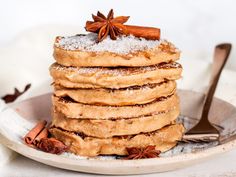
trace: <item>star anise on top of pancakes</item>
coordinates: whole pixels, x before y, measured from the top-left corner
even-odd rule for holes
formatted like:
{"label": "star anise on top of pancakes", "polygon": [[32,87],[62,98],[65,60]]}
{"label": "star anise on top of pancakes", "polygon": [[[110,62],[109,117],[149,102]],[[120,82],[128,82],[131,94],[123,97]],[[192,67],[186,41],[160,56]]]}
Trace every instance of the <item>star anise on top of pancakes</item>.
{"label": "star anise on top of pancakes", "polygon": [[123,34],[126,35],[127,33],[126,27],[123,24],[128,21],[129,17],[130,16],[119,16],[114,18],[114,14],[113,9],[111,9],[108,14],[107,17],[100,12],[98,10],[97,15],[93,15],[92,13],[92,17],[94,21],[87,21],[85,27],[86,31],[98,33],[98,37],[97,42],[101,42],[104,39],[109,35],[112,40],[116,40],[118,36]]}
{"label": "star anise on top of pancakes", "polygon": [[125,158],[123,158],[127,160],[136,159],[151,158],[155,158],[160,156],[158,155],[162,152],[160,151],[155,149],[155,146],[151,145],[148,146],[144,148],[135,148],[137,147],[126,148],[127,152],[128,152],[128,156]]}

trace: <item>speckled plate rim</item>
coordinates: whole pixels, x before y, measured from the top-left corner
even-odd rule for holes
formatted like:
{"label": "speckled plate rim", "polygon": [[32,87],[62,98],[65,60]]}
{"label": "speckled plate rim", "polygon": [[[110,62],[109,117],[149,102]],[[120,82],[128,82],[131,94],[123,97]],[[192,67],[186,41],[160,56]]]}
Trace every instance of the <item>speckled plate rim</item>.
{"label": "speckled plate rim", "polygon": [[[151,159],[129,160],[124,160],[116,159],[118,160],[110,159],[103,160],[97,159],[79,159],[67,158],[63,156],[55,155],[46,153],[29,147],[19,142],[13,140],[6,134],[0,131],[0,139],[1,143],[20,154],[29,158],[48,165],[64,169],[88,173],[105,174],[121,175],[128,174],[142,174],[158,172],[170,171],[192,165],[202,161],[213,157],[229,151],[236,147],[236,139],[230,141],[226,143],[215,146],[198,152],[182,154],[168,157],[164,157]],[[218,99],[223,102],[225,101]]]}
{"label": "speckled plate rim", "polygon": [[[76,171],[89,173],[106,174],[114,174],[118,175],[125,174],[142,174],[158,172],[170,171],[192,165],[196,163],[231,150],[236,147],[236,140],[231,141],[222,145],[220,145],[198,152],[178,155],[171,157],[164,157],[152,159],[128,160],[114,160],[84,159],[72,159],[56,155],[45,153],[41,151],[31,148],[23,144],[20,144],[13,142],[6,137],[0,135],[1,144],[2,143],[14,151],[20,154],[29,158],[48,165],[60,168],[65,169]],[[168,168],[164,167],[168,165]],[[94,169],[91,168],[94,167]]]}

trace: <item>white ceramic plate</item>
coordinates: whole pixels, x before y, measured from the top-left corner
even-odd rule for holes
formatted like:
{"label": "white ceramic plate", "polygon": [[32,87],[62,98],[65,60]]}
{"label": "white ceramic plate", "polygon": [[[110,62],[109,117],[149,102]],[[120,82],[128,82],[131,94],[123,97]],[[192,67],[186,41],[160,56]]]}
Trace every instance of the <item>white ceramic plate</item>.
{"label": "white ceramic plate", "polygon": [[[173,149],[161,155],[161,157],[152,159],[130,160],[120,160],[113,156],[109,157],[86,158],[77,156],[67,153],[60,155],[49,154],[29,147],[23,143],[22,138],[33,126],[39,119],[50,119],[50,108],[51,110],[50,94],[46,94],[26,100],[11,106],[14,109],[8,108],[3,109],[0,115],[0,138],[1,142],[13,150],[27,157],[46,164],[60,168],[83,172],[103,174],[139,174],[159,172],[174,170],[179,168],[183,168],[187,166],[207,159],[230,150],[236,147],[236,108],[231,104],[219,99],[214,99],[211,111],[210,112],[210,119],[219,129],[221,133],[221,139],[219,144],[180,144]],[[179,90],[179,94],[181,99],[181,113],[180,120],[184,123],[187,128],[196,123],[197,119],[200,115],[202,106],[203,95],[192,91]]]}

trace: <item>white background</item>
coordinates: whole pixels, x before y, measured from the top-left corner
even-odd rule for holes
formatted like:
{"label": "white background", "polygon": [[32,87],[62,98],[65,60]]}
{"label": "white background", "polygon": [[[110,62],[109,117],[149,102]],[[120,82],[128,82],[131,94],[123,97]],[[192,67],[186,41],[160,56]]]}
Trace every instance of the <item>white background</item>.
{"label": "white background", "polygon": [[[160,27],[162,32],[162,38],[166,38],[176,44],[182,51],[181,62],[184,67],[183,78],[178,87],[202,91],[206,86],[210,71],[212,55],[215,44],[222,42],[230,42],[236,47],[236,1],[232,0],[138,0],[62,0],[42,0],[38,1],[30,0],[0,0],[0,59],[1,63],[0,70],[0,96],[10,92],[15,86],[21,89],[27,83],[32,83],[32,88],[21,99],[40,93],[47,92],[49,87],[50,79],[48,68],[50,64],[54,61],[52,55],[52,47],[54,39],[56,35],[70,35],[83,32],[83,28],[87,19],[91,19],[91,13],[96,13],[97,9],[106,14],[112,7],[116,15],[127,15],[131,16],[127,24]],[[236,176],[235,162],[236,154],[236,150],[221,157],[193,167],[174,172],[166,173],[162,176],[172,176],[175,174],[182,176],[216,176],[219,174],[228,174],[231,176]],[[47,174],[53,176],[54,172],[58,175],[64,176],[77,175],[74,173],[60,170],[36,163],[23,157],[19,157],[4,167],[0,167],[0,173],[4,171],[5,176],[20,176],[29,172],[27,176],[47,176]],[[223,73],[216,95],[236,105],[236,66],[236,48],[231,54],[230,59],[227,65],[228,70]],[[0,145],[0,161],[2,162],[6,153]]]}
{"label": "white background", "polygon": [[[98,9],[106,14],[112,7],[116,15],[127,15],[131,16],[127,24],[160,27],[162,32],[162,37],[171,41],[182,51],[182,62],[186,68],[185,61],[189,62],[193,65],[192,61],[204,61],[210,63],[212,58],[213,49],[216,44],[223,42],[230,42],[236,46],[236,1],[232,0],[154,0],[58,0],[0,0],[0,62],[1,60],[0,79],[1,86],[0,95],[2,95],[14,87],[22,88],[25,84],[30,82],[35,85],[45,79],[49,79],[48,66],[53,62],[52,53],[52,47],[54,39],[56,35],[71,35],[82,32],[86,21],[91,19],[91,13],[96,13]],[[236,71],[236,50],[232,50],[231,57],[226,67]],[[19,79],[18,73],[25,75]],[[38,77],[31,74],[37,71]],[[194,70],[198,69],[197,65]],[[15,54],[12,51],[13,47]]]}
{"label": "white background", "polygon": [[[193,56],[203,60],[209,57],[212,49],[215,44],[221,42],[231,42],[236,45],[236,18],[236,1],[232,0],[151,0],[78,0],[1,0],[0,11],[0,45],[4,45],[20,33],[33,28],[47,24],[64,24],[76,26],[84,26],[86,20],[91,19],[91,13],[95,13],[98,9],[106,14],[112,7],[114,10],[116,15],[129,15],[131,17],[127,24],[134,24],[139,25],[160,27],[162,31],[162,37],[169,39],[175,43],[181,50],[188,54],[187,56]],[[236,69],[236,62],[232,60],[228,65],[228,67]],[[234,51],[234,57],[236,54]]]}

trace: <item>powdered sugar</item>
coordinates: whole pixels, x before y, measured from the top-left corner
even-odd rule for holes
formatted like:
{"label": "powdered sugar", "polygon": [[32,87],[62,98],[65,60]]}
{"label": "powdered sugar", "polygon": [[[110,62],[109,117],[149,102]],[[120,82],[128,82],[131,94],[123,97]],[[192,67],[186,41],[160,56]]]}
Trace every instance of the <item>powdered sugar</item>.
{"label": "powdered sugar", "polygon": [[76,74],[87,75],[91,75],[95,74],[98,76],[104,75],[108,76],[120,76],[131,75],[154,71],[158,69],[162,69],[179,68],[183,67],[180,64],[176,63],[166,63],[158,65],[146,66],[135,68],[112,68],[93,67],[68,67],[60,65],[60,64],[55,63],[50,67],[53,69],[60,71],[70,72],[70,71],[78,73]]}
{"label": "powdered sugar", "polygon": [[[189,144],[184,143],[180,143],[176,146],[170,150],[166,152],[160,154],[160,157],[172,157],[178,155],[199,152],[218,145],[217,142],[211,142],[209,143],[187,143]],[[93,159],[104,160],[112,160],[121,158],[123,157],[117,156],[110,156],[102,155],[95,157],[91,157],[76,155],[72,153],[66,152],[67,153],[63,153],[61,156],[68,158],[74,159],[77,160],[83,160],[87,159],[91,160]]]}
{"label": "powdered sugar", "polygon": [[79,50],[83,51],[100,52],[104,52],[106,51],[118,54],[124,54],[133,53],[137,51],[141,51],[154,48],[160,44],[160,41],[156,40],[147,40],[143,38],[139,38],[132,36],[122,36],[117,38],[117,40],[111,40],[109,36],[101,42],[97,43],[96,44],[97,34],[95,33],[90,33],[86,35],[79,35],[66,37],[62,37],[54,44],[58,47],[62,47],[63,49],[70,50]]}
{"label": "powdered sugar", "polygon": [[80,67],[82,68],[76,67],[68,67],[55,63],[51,65],[51,68],[56,70],[59,71],[66,71],[68,72],[73,71],[83,75],[84,74],[93,74],[97,72],[102,71],[102,68],[96,67]]}

